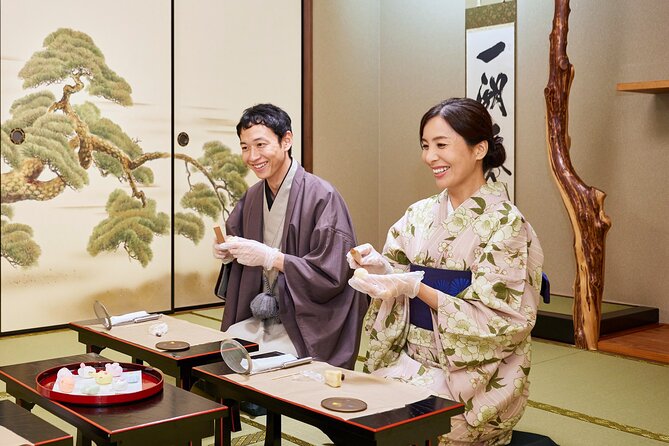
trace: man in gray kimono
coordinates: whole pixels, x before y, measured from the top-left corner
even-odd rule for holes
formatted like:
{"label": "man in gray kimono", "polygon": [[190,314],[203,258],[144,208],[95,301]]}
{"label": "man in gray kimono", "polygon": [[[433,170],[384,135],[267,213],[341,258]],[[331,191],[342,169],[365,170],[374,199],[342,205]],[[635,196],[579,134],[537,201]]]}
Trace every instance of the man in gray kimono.
{"label": "man in gray kimono", "polygon": [[227,235],[225,243],[214,243],[214,256],[222,260],[223,264],[215,292],[226,301],[221,328],[232,336],[259,343],[261,351],[276,350],[302,357],[307,356],[335,365],[352,369],[358,352],[362,322],[367,306],[366,297],[349,286],[347,282],[352,273],[346,259],[346,253],[357,244],[346,203],[331,184],[305,171],[291,156],[292,139],[291,120],[286,112],[271,104],[260,104],[245,110],[237,127],[243,159],[261,181],[251,187],[234,208],[226,223]]}

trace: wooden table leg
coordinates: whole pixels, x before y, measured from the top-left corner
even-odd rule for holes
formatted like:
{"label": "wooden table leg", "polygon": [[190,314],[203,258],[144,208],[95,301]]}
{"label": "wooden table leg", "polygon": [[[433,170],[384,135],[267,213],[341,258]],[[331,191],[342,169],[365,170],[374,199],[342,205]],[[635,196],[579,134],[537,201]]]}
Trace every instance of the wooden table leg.
{"label": "wooden table leg", "polygon": [[100,354],[105,347],[101,347],[93,345],[86,345],[86,353],[93,353]]}
{"label": "wooden table leg", "polygon": [[230,429],[233,432],[237,432],[241,430],[241,424],[240,415],[239,402],[235,400],[227,399],[221,399],[220,403],[228,407],[229,411]]}
{"label": "wooden table leg", "polygon": [[79,429],[77,431],[77,435],[76,446],[92,446],[92,442],[90,439],[86,438],[83,432]]}
{"label": "wooden table leg", "polygon": [[230,416],[225,418],[220,418],[215,420],[215,437],[214,446],[231,446],[231,434],[232,430],[231,425],[231,420]]}
{"label": "wooden table leg", "polygon": [[267,411],[265,440],[264,445],[267,446],[279,446],[281,443],[281,418],[280,414],[269,411]]}
{"label": "wooden table leg", "polygon": [[21,407],[29,411],[31,411],[35,405],[35,403],[31,403],[19,398],[16,398],[16,404]]}
{"label": "wooden table leg", "polygon": [[177,372],[177,376],[175,376],[177,386],[185,390],[190,390],[195,382],[192,380],[190,367],[181,368],[181,366]]}

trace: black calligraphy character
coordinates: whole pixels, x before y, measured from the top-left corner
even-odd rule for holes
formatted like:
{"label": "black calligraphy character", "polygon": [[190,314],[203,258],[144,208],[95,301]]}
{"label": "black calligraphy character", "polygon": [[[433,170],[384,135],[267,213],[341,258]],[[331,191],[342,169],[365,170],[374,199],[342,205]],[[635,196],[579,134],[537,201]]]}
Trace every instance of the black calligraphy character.
{"label": "black calligraphy character", "polygon": [[[477,101],[491,110],[492,110],[498,102],[502,116],[506,117],[507,114],[502,95],[504,87],[508,81],[507,75],[501,72],[497,77],[493,76],[487,77],[485,71],[481,77],[481,84],[478,91],[477,97]],[[477,59],[481,60],[485,63],[488,63],[504,52],[506,46],[504,42],[500,41],[489,48],[481,52],[477,55]],[[489,87],[484,89],[484,85]]]}
{"label": "black calligraphy character", "polygon": [[[493,109],[498,102],[500,111],[505,118],[507,114],[502,95],[503,94],[503,90],[508,80],[506,73],[500,73],[497,77],[491,76],[488,78],[484,72],[481,77],[481,84],[479,88],[476,100],[491,110]],[[487,84],[489,86],[484,89]]]}

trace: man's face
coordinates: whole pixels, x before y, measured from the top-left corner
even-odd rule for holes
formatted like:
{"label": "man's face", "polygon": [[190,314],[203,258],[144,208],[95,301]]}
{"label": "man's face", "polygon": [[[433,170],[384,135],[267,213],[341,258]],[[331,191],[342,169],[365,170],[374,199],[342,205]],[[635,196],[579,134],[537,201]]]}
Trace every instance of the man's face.
{"label": "man's face", "polygon": [[292,133],[288,131],[280,142],[278,136],[269,128],[263,125],[255,125],[247,129],[242,129],[240,135],[240,143],[243,161],[251,168],[258,178],[268,180],[271,186],[280,184],[284,177],[290,163],[288,152],[292,144]]}

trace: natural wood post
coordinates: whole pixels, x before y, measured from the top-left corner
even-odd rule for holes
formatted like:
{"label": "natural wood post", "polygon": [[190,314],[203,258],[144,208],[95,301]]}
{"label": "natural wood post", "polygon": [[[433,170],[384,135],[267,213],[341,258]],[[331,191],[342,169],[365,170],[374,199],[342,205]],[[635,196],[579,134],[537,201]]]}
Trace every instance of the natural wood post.
{"label": "natural wood post", "polygon": [[569,154],[571,140],[568,134],[568,98],[574,75],[574,69],[566,53],[568,28],[569,0],[555,0],[555,9],[552,32],[550,36],[549,79],[544,91],[547,109],[547,130],[549,158],[553,175],[570,219],[574,233],[574,247],[577,270],[574,286],[573,318],[575,346],[596,351],[599,337],[604,279],[604,258],[605,236],[611,225],[609,217],[604,213],[603,204],[606,193],[585,184],[574,171]]}

